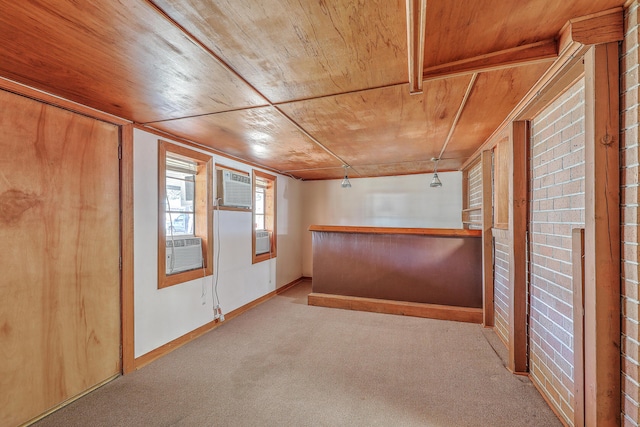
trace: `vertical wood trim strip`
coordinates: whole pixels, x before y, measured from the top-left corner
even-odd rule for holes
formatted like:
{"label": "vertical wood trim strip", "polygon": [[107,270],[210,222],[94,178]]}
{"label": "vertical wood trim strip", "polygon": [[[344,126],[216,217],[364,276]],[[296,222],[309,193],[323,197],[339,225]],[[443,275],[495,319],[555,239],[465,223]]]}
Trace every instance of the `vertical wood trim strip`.
{"label": "vertical wood trim strip", "polygon": [[129,124],[120,127],[121,137],[120,184],[121,246],[121,304],[122,350],[121,355],[122,373],[126,374],[135,371],[134,340],[134,228],[133,208],[134,204],[133,183],[133,126]]}
{"label": "vertical wood trim strip", "polygon": [[527,190],[527,153],[529,134],[529,122],[523,121],[512,122],[510,138],[511,154],[509,158],[509,172],[508,176],[509,188],[509,213],[510,277],[509,358],[509,369],[515,373],[526,373],[528,369],[527,356],[527,303],[526,246],[527,216],[528,203]]}
{"label": "vertical wood trim strip", "polygon": [[494,303],[494,295],[493,240],[492,227],[493,223],[492,188],[492,154],[491,150],[486,150],[481,153],[482,171],[482,250],[483,276],[483,326],[492,328],[495,324]]}
{"label": "vertical wood trim strip", "polygon": [[590,47],[585,56],[585,139],[585,268],[585,420],[587,425],[620,425],[621,402],[620,361],[620,230],[619,197],[619,51],[617,42]]}
{"label": "vertical wood trim strip", "polygon": [[468,213],[464,213],[466,209],[469,208],[469,169],[462,170],[462,206],[463,210],[461,213],[461,219],[464,229],[469,229],[469,224],[465,222],[468,221]]}
{"label": "vertical wood trim strip", "polygon": [[584,279],[584,228],[572,229],[572,265],[573,287],[573,338],[574,346],[573,350],[574,354],[574,396],[575,400],[574,409],[574,426],[584,426],[584,421],[585,401],[584,397],[585,393],[584,386]]}

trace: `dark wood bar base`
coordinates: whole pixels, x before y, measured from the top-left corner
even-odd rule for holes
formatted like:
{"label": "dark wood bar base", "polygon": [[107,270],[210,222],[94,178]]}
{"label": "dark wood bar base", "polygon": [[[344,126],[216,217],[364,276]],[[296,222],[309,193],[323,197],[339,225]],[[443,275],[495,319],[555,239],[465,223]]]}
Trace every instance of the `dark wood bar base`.
{"label": "dark wood bar base", "polygon": [[348,296],[317,293],[310,293],[308,296],[308,305],[379,313],[401,315],[416,317],[481,324],[483,315],[481,308],[458,307],[432,304],[407,302]]}
{"label": "dark wood bar base", "polygon": [[448,307],[460,307],[482,309],[482,243],[480,230],[388,228],[381,227],[311,226],[313,249],[313,278],[312,293],[367,298],[375,300],[406,302]]}

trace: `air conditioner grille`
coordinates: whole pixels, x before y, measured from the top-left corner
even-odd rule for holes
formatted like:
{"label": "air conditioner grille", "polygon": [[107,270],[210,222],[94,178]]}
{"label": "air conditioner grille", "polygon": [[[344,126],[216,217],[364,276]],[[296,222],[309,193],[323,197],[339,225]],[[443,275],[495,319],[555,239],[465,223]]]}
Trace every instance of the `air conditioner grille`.
{"label": "air conditioner grille", "polygon": [[202,268],[203,264],[201,238],[196,237],[194,238],[188,238],[168,239],[166,253],[166,274],[174,274],[179,272]]}
{"label": "air conditioner grille", "polygon": [[218,178],[220,181],[218,185],[218,197],[221,196],[222,200],[221,205],[225,206],[246,208],[250,209],[252,205],[252,189],[250,176],[238,173],[228,170],[221,170]]}
{"label": "air conditioner grille", "polygon": [[256,232],[255,247],[255,254],[257,255],[265,253],[272,251],[271,250],[270,234],[268,230],[260,230]]}

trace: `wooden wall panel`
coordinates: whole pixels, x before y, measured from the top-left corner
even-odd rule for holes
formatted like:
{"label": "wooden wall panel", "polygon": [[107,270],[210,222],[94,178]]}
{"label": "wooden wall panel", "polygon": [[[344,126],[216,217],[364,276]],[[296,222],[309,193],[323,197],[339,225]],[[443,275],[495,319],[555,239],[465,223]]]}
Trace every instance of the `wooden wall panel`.
{"label": "wooden wall panel", "polygon": [[0,90],[0,240],[3,244],[0,268],[3,276],[0,282],[0,355],[0,425],[17,425],[29,420],[62,402],[118,374],[120,370],[119,193],[118,162],[118,127],[78,115]]}

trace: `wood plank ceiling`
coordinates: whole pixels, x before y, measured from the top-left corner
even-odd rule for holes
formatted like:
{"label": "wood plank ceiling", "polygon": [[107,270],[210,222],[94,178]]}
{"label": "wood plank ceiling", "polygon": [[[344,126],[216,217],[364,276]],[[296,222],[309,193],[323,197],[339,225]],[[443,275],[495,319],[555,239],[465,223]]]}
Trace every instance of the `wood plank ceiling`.
{"label": "wood plank ceiling", "polygon": [[[104,2],[79,2],[71,0],[0,0],[0,76],[191,141],[302,179],[340,178],[343,164],[351,165],[350,176],[377,176],[432,172],[432,157],[440,157],[439,170],[457,170],[491,134],[557,57],[559,31],[568,20],[621,6],[624,0],[487,0],[468,2],[428,0],[422,22],[425,0],[245,0],[127,0]],[[408,42],[425,40],[412,46],[414,52],[424,51],[424,57],[412,57],[415,76],[409,83],[407,28],[411,29]],[[413,5],[408,18],[406,4]]]}

